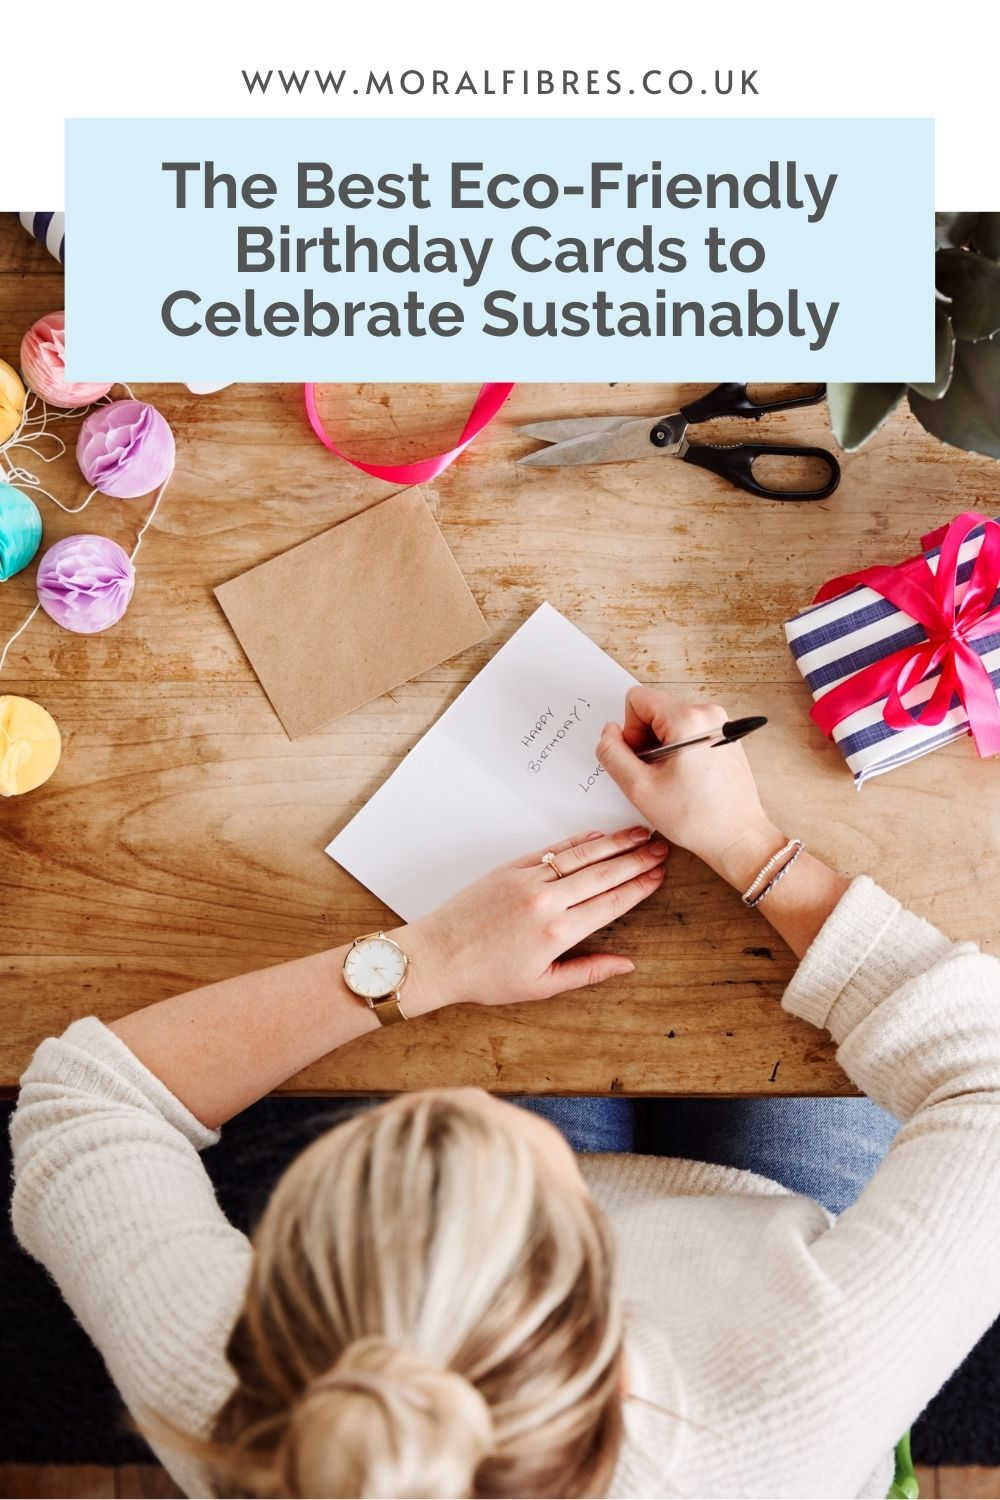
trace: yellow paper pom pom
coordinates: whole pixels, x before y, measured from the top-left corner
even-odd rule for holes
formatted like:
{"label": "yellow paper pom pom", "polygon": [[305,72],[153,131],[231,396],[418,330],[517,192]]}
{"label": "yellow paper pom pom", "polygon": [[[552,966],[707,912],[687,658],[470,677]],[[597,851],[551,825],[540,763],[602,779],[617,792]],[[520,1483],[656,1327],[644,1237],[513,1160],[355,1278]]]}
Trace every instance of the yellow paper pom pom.
{"label": "yellow paper pom pom", "polygon": [[21,420],[26,398],[25,389],[16,371],[4,361],[0,359],[0,444],[4,443],[13,435]]}
{"label": "yellow paper pom pom", "polygon": [[58,764],[61,753],[61,739],[58,727],[46,709],[32,700],[12,695],[0,695],[0,796],[19,795],[33,790],[49,779]]}

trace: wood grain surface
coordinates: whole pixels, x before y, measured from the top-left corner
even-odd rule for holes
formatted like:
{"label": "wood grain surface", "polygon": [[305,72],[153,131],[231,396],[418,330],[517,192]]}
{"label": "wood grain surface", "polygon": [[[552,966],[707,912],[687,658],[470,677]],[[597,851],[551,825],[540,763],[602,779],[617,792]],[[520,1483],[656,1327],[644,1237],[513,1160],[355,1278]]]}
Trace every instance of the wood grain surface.
{"label": "wood grain surface", "polygon": [[[809,698],[786,648],[781,624],[831,575],[913,553],[922,533],[967,507],[1000,513],[1000,465],[936,443],[904,411],[844,465],[844,483],[830,501],[796,506],[759,502],[698,469],[665,460],[577,470],[518,470],[517,423],[565,414],[669,411],[704,386],[520,385],[492,427],[425,492],[493,632],[491,640],[312,736],[288,741],[212,596],[213,586],[385,498],[390,488],[331,458],[308,433],[298,385],[245,385],[200,398],[177,386],[138,388],[163,410],[178,436],[178,473],[139,555],[137,595],[122,624],[101,637],[72,636],[41,615],[12,649],[0,688],[40,699],[65,735],[63,762],[47,787],[0,806],[0,1084],[10,1089],[40,1039],[90,1011],[108,1019],[182,989],[343,942],[390,919],[386,909],[323,854],[323,848],[495,650],[545,598],[642,679],[773,721],[748,747],[767,802],[781,823],[847,872],[867,871],[950,933],[998,947],[1000,920],[1000,774],[964,740],[856,792],[840,757],[808,720]],[[314,1065],[289,1085],[303,1091],[377,1091],[464,1082],[504,1091],[741,1094],[850,1092],[826,1038],[779,1009],[793,961],[764,923],[690,857],[676,853],[664,889],[621,923],[614,943],[638,962],[630,979],[531,1008],[451,1010],[361,1041]],[[323,388],[324,419],[348,452],[399,462],[450,444],[463,424],[473,387],[389,384]],[[59,267],[7,216],[0,224],[0,356],[16,364],[20,337],[36,317],[63,304]],[[43,500],[46,544],[81,528],[107,533],[129,547],[147,504],[96,498],[84,517],[68,518]],[[831,442],[822,406],[766,419],[756,436],[811,443]],[[33,600],[32,568],[0,587],[0,640],[16,627]],[[69,504],[87,491],[70,453],[46,472]]]}

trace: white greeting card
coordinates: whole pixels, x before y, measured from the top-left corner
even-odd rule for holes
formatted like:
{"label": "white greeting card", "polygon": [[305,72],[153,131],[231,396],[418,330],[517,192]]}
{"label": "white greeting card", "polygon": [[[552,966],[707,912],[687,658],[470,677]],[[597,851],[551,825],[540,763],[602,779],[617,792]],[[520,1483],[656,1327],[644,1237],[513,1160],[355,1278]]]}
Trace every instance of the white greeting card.
{"label": "white greeting card", "polygon": [[540,606],[459,696],[364,807],[331,842],[325,851],[405,920],[418,919],[472,881],[509,859],[590,829],[613,830],[637,821],[637,813],[597,761],[594,748],[605,721],[622,722],[625,695],[636,680],[547,602]]}

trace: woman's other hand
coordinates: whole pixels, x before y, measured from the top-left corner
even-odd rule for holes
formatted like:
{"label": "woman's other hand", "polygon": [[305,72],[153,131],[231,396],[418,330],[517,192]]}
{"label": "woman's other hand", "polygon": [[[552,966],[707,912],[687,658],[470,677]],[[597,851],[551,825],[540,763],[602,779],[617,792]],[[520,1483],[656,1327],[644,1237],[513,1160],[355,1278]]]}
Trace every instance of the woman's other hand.
{"label": "woman's other hand", "polygon": [[650,896],[663,882],[667,845],[662,838],[651,838],[647,827],[635,827],[609,835],[590,832],[551,846],[562,877],[541,861],[544,851],[534,852],[492,872],[462,891],[432,914],[394,934],[414,960],[413,977],[402,994],[407,1014],[417,1014],[449,1003],[472,1002],[494,1005],[542,999],[631,972],[635,965],[625,956],[608,952],[563,958],[566,952]]}
{"label": "woman's other hand", "polygon": [[728,716],[718,705],[695,706],[654,688],[638,686],[627,694],[624,726],[607,724],[596,749],[600,762],[640,813],[672,843],[690,850],[735,887],[743,888],[765,861],[784,843],[784,836],[765,814],[747,758],[739,742],[722,748],[696,746],[658,762],[644,763],[635,752],[658,744],[684,740],[719,728]]}

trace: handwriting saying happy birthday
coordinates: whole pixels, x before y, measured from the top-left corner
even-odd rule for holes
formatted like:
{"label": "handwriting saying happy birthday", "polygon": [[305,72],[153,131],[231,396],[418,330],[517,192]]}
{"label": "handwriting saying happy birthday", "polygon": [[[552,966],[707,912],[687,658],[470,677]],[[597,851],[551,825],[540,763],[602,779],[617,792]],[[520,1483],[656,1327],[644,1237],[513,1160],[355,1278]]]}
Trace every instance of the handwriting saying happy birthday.
{"label": "handwriting saying happy birthday", "polygon": [[[526,765],[530,774],[535,775],[541,773],[560,747],[568,741],[583,724],[585,715],[591,708],[590,701],[579,695],[562,715],[557,714],[552,705],[547,705],[521,736],[521,745],[531,753]],[[587,794],[604,773],[601,765],[596,765],[577,786],[583,792]]]}

